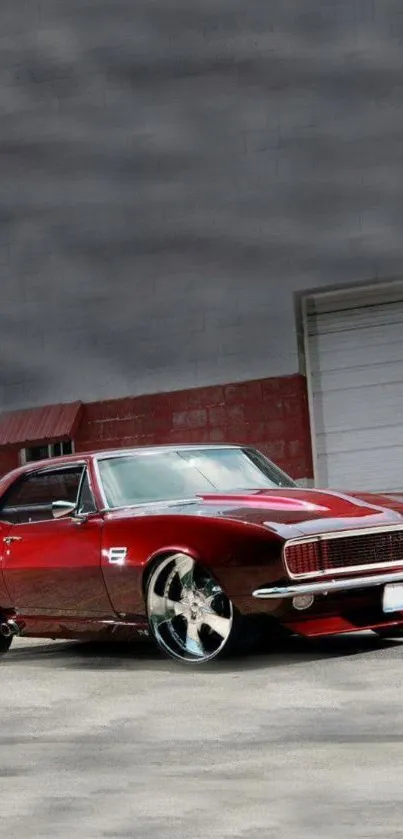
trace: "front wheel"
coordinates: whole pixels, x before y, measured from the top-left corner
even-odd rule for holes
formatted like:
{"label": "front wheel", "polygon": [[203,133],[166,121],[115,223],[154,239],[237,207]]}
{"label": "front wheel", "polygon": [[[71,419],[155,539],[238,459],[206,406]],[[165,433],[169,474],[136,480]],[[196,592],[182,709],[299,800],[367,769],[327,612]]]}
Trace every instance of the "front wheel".
{"label": "front wheel", "polygon": [[400,625],[393,627],[385,627],[374,630],[375,634],[381,638],[388,639],[399,638],[403,637],[403,627]]}
{"label": "front wheel", "polygon": [[237,634],[238,616],[230,600],[206,569],[188,555],[179,553],[163,559],[154,569],[148,581],[146,595],[147,612],[151,631],[159,647],[172,658],[191,663],[204,663],[217,658],[232,648]]}

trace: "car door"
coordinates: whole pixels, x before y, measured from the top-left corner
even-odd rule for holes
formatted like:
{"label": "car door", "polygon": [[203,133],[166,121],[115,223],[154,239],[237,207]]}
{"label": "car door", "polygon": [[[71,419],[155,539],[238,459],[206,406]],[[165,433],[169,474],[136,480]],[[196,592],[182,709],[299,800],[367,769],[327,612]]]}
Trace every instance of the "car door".
{"label": "car door", "polygon": [[[69,466],[47,468],[25,474],[8,491],[0,510],[0,520],[12,522],[4,538],[2,563],[3,577],[13,605],[21,614],[65,616],[84,618],[111,616],[113,612],[101,571],[101,540],[103,520],[92,499],[86,465],[77,463]],[[51,504],[56,501],[76,503],[76,511],[86,514],[78,517],[72,515],[54,519]]]}

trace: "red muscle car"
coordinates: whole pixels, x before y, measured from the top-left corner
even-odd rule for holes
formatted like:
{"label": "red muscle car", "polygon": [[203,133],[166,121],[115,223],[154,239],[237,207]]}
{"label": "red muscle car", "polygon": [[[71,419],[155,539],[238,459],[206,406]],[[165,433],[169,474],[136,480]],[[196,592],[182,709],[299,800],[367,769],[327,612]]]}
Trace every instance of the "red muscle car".
{"label": "red muscle car", "polygon": [[273,640],[279,629],[312,637],[369,628],[383,635],[396,635],[403,626],[403,497],[301,489],[262,454],[250,447],[201,445],[142,448],[82,454],[31,463],[7,475],[0,482],[0,651],[7,651],[14,635],[70,639],[129,639],[150,634],[164,653],[185,662],[202,663],[217,657],[243,638],[256,614]]}

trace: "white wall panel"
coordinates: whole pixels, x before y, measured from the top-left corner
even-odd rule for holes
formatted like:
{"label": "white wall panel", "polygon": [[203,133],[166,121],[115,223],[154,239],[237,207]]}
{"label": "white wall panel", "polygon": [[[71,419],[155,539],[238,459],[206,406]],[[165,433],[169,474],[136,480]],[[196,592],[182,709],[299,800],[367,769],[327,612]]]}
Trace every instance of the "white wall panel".
{"label": "white wall panel", "polygon": [[379,300],[379,293],[360,291],[352,295],[330,297],[320,296],[312,298],[308,303],[307,331],[309,382],[312,400],[316,458],[316,483],[324,486],[355,487],[366,489],[403,489],[403,291],[394,289],[391,302]]}

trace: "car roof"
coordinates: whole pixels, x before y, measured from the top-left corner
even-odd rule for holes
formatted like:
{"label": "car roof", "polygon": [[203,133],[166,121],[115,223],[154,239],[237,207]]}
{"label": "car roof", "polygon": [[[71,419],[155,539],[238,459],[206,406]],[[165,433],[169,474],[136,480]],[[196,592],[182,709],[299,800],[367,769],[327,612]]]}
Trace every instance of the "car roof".
{"label": "car roof", "polygon": [[216,444],[192,444],[143,446],[105,450],[98,450],[83,452],[79,452],[69,455],[64,455],[30,462],[12,471],[15,475],[24,473],[38,469],[67,466],[79,462],[94,460],[100,460],[108,458],[156,451],[173,451],[210,450],[240,448],[240,446],[235,444],[218,443]]}

